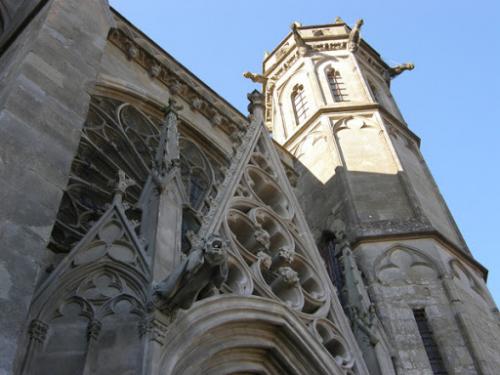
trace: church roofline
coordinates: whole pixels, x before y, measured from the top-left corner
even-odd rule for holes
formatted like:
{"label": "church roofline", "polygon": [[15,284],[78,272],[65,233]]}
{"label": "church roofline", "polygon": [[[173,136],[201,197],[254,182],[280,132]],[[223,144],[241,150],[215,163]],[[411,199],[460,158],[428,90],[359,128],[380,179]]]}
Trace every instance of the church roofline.
{"label": "church roofline", "polygon": [[[229,102],[203,81],[175,58],[167,52],[153,40],[149,36],[144,33],[114,8],[110,7],[114,16],[118,18],[128,26],[148,43],[153,47],[149,50],[145,50],[150,54],[153,54],[150,52],[157,52],[157,55],[162,55],[167,61],[167,62],[172,64],[179,69],[173,73],[178,75],[180,70],[187,74],[190,78],[194,80],[225,106],[233,115],[237,116],[246,123],[248,123],[248,118]],[[169,70],[171,70],[164,62],[163,65]],[[209,103],[214,106],[217,107],[217,103]],[[210,97],[204,96],[204,99],[209,100]],[[202,96],[203,96],[203,93],[197,92]],[[144,48],[141,44],[139,47]],[[130,38],[130,34],[126,36]],[[118,25],[116,29],[119,29]],[[154,54],[153,57],[157,57]]]}

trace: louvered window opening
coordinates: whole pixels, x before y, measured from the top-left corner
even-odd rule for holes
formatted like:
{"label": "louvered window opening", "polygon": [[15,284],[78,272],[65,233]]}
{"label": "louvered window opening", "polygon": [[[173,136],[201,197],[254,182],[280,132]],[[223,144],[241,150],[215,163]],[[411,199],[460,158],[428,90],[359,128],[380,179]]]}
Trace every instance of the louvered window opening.
{"label": "louvered window opening", "polygon": [[424,309],[414,309],[413,312],[422,341],[434,375],[447,375],[448,373],[445,368],[442,357],[429,325],[426,314]]}
{"label": "louvered window opening", "polygon": [[329,240],[325,246],[320,247],[320,253],[325,263],[329,277],[336,287],[338,296],[342,303],[344,303],[343,297],[341,292],[345,286],[343,273],[339,257],[335,253],[335,249],[336,245],[334,240]]}
{"label": "louvered window opening", "polygon": [[293,109],[294,109],[296,124],[298,125],[303,122],[307,118],[309,110],[307,99],[305,95],[303,87],[299,85],[294,91],[292,95]]}
{"label": "louvered window opening", "polygon": [[343,102],[347,101],[347,95],[345,86],[341,76],[339,72],[334,70],[330,70],[327,74],[327,78],[328,82],[333,98],[335,102]]}

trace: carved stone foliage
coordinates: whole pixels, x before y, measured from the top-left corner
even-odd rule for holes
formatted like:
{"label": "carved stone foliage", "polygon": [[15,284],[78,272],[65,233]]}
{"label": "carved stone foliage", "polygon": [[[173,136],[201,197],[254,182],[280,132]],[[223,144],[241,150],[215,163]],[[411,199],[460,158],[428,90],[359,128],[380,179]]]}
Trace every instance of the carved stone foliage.
{"label": "carved stone foliage", "polygon": [[249,163],[246,167],[233,199],[227,212],[223,228],[231,244],[230,248],[236,259],[240,259],[239,265],[242,273],[251,275],[256,294],[281,301],[290,308],[307,316],[324,316],[329,308],[329,295],[308,257],[308,253],[298,234],[294,221],[295,213],[290,199],[284,191],[276,170],[270,161],[269,151],[262,137],[249,157]]}
{"label": "carved stone foliage", "polygon": [[374,273],[377,281],[383,284],[392,286],[416,284],[428,283],[438,279],[438,271],[431,260],[414,250],[403,247],[395,247],[385,252],[382,256],[377,259],[374,266]]}
{"label": "carved stone foliage", "polygon": [[215,126],[219,127],[228,134],[243,129],[246,120],[236,111],[232,111],[221,105],[221,99],[192,75],[187,74],[185,70],[174,60],[151,42],[145,39],[143,35],[132,27],[115,12],[116,27],[111,30],[109,40],[124,53],[127,58],[135,62],[149,73],[150,77],[159,81],[167,86],[172,94],[180,97],[190,104],[191,108],[207,118]]}
{"label": "carved stone foliage", "polygon": [[138,203],[144,186],[153,168],[162,168],[154,163],[161,141],[160,125],[130,104],[103,97],[94,97],[91,101],[87,120],[83,129],[78,151],[72,165],[69,181],[63,197],[51,238],[49,248],[56,252],[68,252],[88,231],[103,213],[107,204],[111,203],[118,170],[122,170],[135,183],[128,190],[124,197],[124,206],[132,223],[139,225],[141,218],[141,212]]}

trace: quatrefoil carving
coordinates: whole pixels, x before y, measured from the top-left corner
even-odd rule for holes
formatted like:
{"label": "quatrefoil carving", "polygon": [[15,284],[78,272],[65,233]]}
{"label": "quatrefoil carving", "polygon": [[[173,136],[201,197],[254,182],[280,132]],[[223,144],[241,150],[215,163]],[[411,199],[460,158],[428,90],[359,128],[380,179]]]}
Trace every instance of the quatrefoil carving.
{"label": "quatrefoil carving", "polygon": [[248,203],[235,204],[227,213],[226,227],[234,246],[245,261],[251,268],[255,282],[255,287],[259,294],[275,299],[279,299],[291,308],[306,314],[314,314],[324,309],[327,304],[328,296],[311,263],[302,254],[295,252],[296,242],[280,217],[268,207],[263,207]]}

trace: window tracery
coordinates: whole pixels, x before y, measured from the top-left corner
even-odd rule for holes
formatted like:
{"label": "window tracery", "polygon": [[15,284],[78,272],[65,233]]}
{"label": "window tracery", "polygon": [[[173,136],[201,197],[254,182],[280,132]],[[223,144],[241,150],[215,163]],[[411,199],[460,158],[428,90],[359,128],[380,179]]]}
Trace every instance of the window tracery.
{"label": "window tracery", "polygon": [[124,171],[134,182],[124,197],[128,217],[136,224],[138,234],[141,212],[137,206],[144,186],[155,165],[155,156],[160,145],[161,130],[159,122],[152,119],[128,103],[123,103],[113,99],[101,97],[92,97],[87,120],[84,126],[78,150],[72,165],[68,184],[62,200],[48,248],[57,253],[67,253],[88,231],[104,212],[105,208],[112,200],[114,187],[117,181],[118,170]]}
{"label": "window tracery", "polygon": [[185,138],[181,138],[180,142],[181,154],[181,173],[184,183],[189,201],[189,203],[194,210],[201,211],[207,206],[205,201],[210,193],[210,190],[214,182],[214,174],[211,164],[207,158],[195,143]]}

